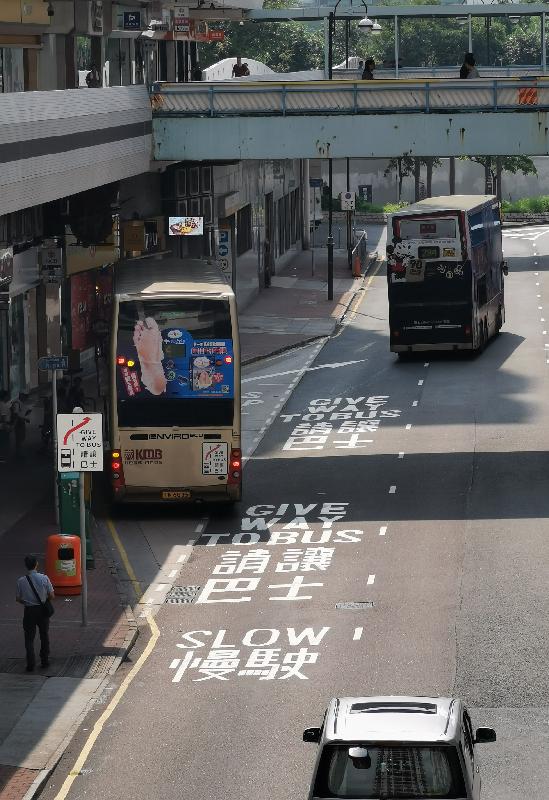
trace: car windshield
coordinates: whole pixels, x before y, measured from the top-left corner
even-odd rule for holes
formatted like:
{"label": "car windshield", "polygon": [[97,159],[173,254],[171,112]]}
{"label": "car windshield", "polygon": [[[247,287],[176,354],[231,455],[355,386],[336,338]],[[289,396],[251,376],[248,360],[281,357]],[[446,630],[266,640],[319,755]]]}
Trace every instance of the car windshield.
{"label": "car windshield", "polygon": [[447,746],[413,745],[360,745],[360,758],[351,757],[349,745],[328,745],[324,748],[317,775],[314,798],[336,798],[343,800],[386,800],[406,798],[416,800],[426,798],[465,798],[466,794],[459,759],[455,748]]}

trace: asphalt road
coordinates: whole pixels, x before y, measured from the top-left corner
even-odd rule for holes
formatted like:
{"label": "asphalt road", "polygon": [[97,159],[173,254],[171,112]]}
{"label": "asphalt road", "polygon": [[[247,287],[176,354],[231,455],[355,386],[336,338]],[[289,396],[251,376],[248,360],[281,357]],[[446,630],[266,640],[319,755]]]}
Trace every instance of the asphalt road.
{"label": "asphalt road", "polygon": [[[469,704],[474,723],[495,726],[499,741],[483,750],[483,800],[546,800],[548,791],[549,601],[546,564],[549,557],[548,431],[549,309],[549,228],[507,232],[505,246],[511,272],[506,282],[507,316],[502,334],[477,358],[446,356],[400,363],[388,351],[386,283],[382,273],[377,274],[344,328],[317,355],[246,465],[244,502],[232,515],[211,515],[182,569],[177,583],[200,588],[192,605],[158,605],[159,640],[103,728],[67,795],[72,799],[111,797],[213,800],[282,800],[306,797],[316,748],[300,741],[303,728],[319,723],[330,696],[393,693],[459,695]],[[197,521],[189,515],[171,513],[166,519],[138,511],[116,521],[126,532],[150,529],[152,541],[170,527],[189,543]],[[132,665],[128,663],[105,694],[104,702],[87,720],[42,794],[53,800],[100,713]],[[342,601],[367,601],[370,607],[353,610],[335,608]],[[132,658],[134,664],[147,641],[143,635]]]}

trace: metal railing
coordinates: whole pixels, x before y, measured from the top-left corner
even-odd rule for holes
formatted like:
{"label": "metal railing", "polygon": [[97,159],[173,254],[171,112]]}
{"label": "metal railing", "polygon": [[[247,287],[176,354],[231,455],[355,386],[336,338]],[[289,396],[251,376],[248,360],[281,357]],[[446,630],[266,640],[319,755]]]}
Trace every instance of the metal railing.
{"label": "metal railing", "polygon": [[524,79],[499,79],[404,81],[399,80],[367,81],[312,81],[308,83],[293,83],[270,82],[233,84],[229,82],[201,84],[177,84],[157,83],[152,86],[151,101],[154,116],[224,117],[233,116],[291,116],[325,114],[356,115],[374,113],[428,113],[493,111],[500,112],[549,110],[549,79],[528,78]]}

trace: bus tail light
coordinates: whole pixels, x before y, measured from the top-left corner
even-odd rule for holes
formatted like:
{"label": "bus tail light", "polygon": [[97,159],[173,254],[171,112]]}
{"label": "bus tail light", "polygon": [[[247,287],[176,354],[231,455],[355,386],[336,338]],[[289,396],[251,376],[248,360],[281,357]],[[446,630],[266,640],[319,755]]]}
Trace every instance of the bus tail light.
{"label": "bus tail light", "polygon": [[111,480],[114,491],[119,490],[125,486],[125,483],[123,469],[123,465],[120,451],[111,451]]}
{"label": "bus tail light", "polygon": [[241,482],[242,476],[242,454],[240,449],[235,448],[231,449],[229,466],[228,481],[229,484],[237,484]]}

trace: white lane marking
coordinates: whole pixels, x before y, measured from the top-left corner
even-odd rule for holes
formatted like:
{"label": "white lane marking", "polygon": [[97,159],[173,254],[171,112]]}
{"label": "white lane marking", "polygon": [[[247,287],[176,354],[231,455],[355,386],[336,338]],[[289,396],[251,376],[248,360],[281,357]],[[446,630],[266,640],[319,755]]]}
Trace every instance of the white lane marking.
{"label": "white lane marking", "polygon": [[542,306],[538,306],[538,310],[542,310],[544,308]]}
{"label": "white lane marking", "polygon": [[389,490],[389,494],[395,494],[397,489],[396,485],[392,485]]}
{"label": "white lane marking", "polygon": [[422,379],[421,378],[418,382],[418,386],[422,386],[424,384],[424,380]]}
{"label": "white lane marking", "polygon": [[424,365],[425,369],[426,368],[430,366],[430,362],[425,362]]}
{"label": "white lane marking", "polygon": [[177,559],[177,563],[181,563],[186,560],[186,555],[180,555]]}
{"label": "white lane marking", "polygon": [[410,430],[412,427],[412,425],[411,424],[407,424],[406,426],[406,430]]}
{"label": "white lane marking", "polygon": [[543,332],[542,330],[542,335],[547,335],[547,331],[545,329]]}
{"label": "white lane marking", "polygon": [[535,285],[538,286],[541,284],[538,282],[536,282]]}
{"label": "white lane marking", "polygon": [[170,572],[168,576],[170,579],[174,578],[177,574],[178,570],[176,569],[175,569],[171,571]]}
{"label": "white lane marking", "polygon": [[399,460],[404,458],[404,451],[400,451],[398,455]]}
{"label": "white lane marking", "polygon": [[158,584],[155,589],[156,592],[158,592],[162,591],[170,586],[169,584]]}
{"label": "white lane marking", "polygon": [[379,531],[379,535],[382,536],[386,535],[387,529],[388,526],[381,526]]}
{"label": "white lane marking", "polygon": [[420,401],[416,400],[414,401],[413,401],[412,405],[413,407],[417,407],[418,406],[418,402]]}
{"label": "white lane marking", "polygon": [[[247,378],[242,380],[241,383],[246,383],[261,380],[268,378],[280,377],[299,373],[319,370],[329,368],[334,369],[355,364],[364,362],[369,359],[360,359],[350,361],[319,365],[314,367],[310,367],[304,370],[300,369],[296,369],[267,375],[258,376]],[[369,343],[364,347],[369,347],[373,346],[373,343]]]}
{"label": "white lane marking", "polygon": [[369,574],[367,581],[367,585],[373,585],[375,581],[375,574]]}
{"label": "white lane marking", "polygon": [[353,641],[357,641],[361,638],[363,631],[363,627],[355,627],[353,637]]}
{"label": "white lane marking", "polygon": [[542,322],[545,322],[545,318],[540,318],[541,323]]}
{"label": "white lane marking", "polygon": [[195,533],[202,533],[204,529],[206,526],[206,521],[204,520],[197,524],[197,526],[195,528]]}
{"label": "white lane marking", "polygon": [[541,298],[541,294],[537,294],[537,298]]}

